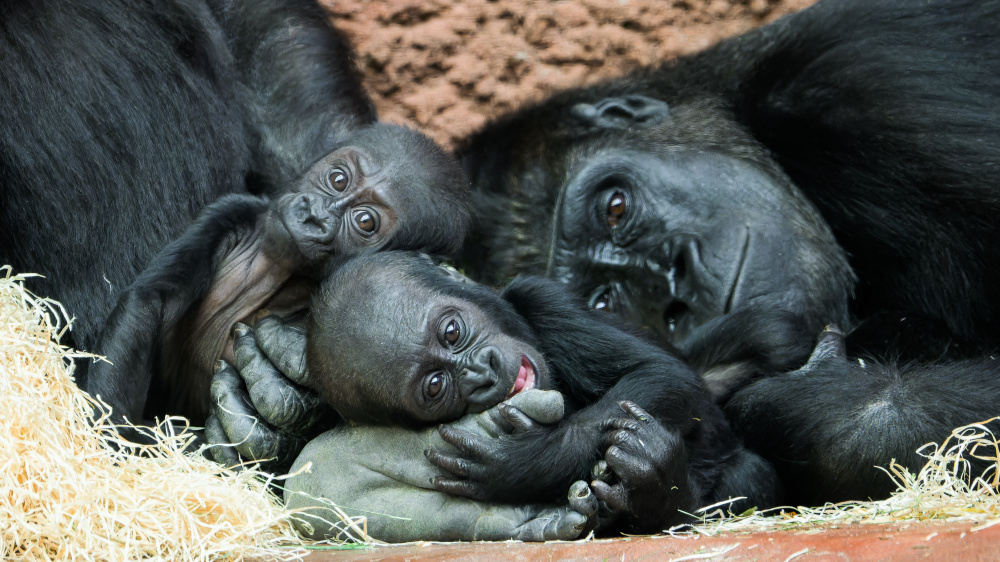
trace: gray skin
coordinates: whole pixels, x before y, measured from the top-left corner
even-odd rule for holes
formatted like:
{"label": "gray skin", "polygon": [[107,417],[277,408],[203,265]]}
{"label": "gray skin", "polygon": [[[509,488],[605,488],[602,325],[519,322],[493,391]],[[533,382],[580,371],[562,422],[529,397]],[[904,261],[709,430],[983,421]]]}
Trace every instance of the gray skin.
{"label": "gray skin", "polygon": [[[584,481],[574,483],[568,492],[566,505],[514,505],[478,502],[433,490],[433,478],[446,475],[424,459],[424,451],[432,448],[451,449],[434,427],[416,431],[399,428],[356,425],[342,423],[309,441],[303,432],[335,417],[314,395],[290,380],[308,384],[309,374],[302,362],[305,333],[298,328],[285,326],[276,317],[269,317],[256,327],[264,334],[263,346],[276,352],[270,357],[286,371],[279,373],[255,345],[253,332],[243,326],[238,330],[235,361],[241,372],[254,376],[244,382],[235,368],[221,361],[212,385],[213,413],[206,425],[206,437],[214,445],[210,452],[222,464],[237,465],[241,460],[275,458],[262,467],[283,472],[289,461],[288,452],[302,450],[291,467],[292,474],[311,462],[311,469],[286,481],[285,501],[290,509],[308,508],[294,522],[303,534],[315,540],[348,538],[352,534],[329,507],[334,503],[351,516],[366,515],[368,533],[373,538],[391,543],[421,540],[572,540],[596,525],[597,501]],[[553,391],[532,390],[515,395],[509,402],[536,423],[557,423],[564,414],[562,395]],[[479,436],[494,437],[512,430],[497,406],[478,414],[466,416],[452,425]],[[281,350],[272,348],[278,339]]]}
{"label": "gray skin", "polygon": [[[797,198],[784,182],[749,162],[708,150],[676,150],[656,155],[628,148],[608,147],[573,155],[569,178],[553,212],[552,238],[546,275],[567,283],[587,297],[592,307],[622,314],[629,322],[650,328],[669,341],[680,343],[711,319],[758,304],[783,310],[804,311],[831,308],[829,303],[813,302],[817,295],[832,294],[822,283],[850,286],[852,278],[816,273],[834,269],[816,259],[832,246],[832,235],[811,204]],[[847,302],[834,304],[842,313],[835,320],[843,321]],[[842,253],[838,252],[834,264],[841,265]]]}
{"label": "gray skin", "polygon": [[[481,502],[442,493],[433,488],[432,479],[446,474],[423,459],[423,451],[433,448],[451,448],[442,438],[435,427],[414,431],[391,427],[357,426],[343,424],[312,440],[303,450],[292,468],[293,473],[311,462],[311,470],[292,477],[286,484],[285,499],[291,509],[311,508],[296,519],[296,525],[307,537],[318,540],[346,538],[350,533],[329,506],[334,503],[350,516],[367,515],[367,530],[372,537],[386,542],[494,540],[514,540],[535,541],[576,539],[589,525],[597,512],[597,500],[584,481],[573,483],[564,506],[528,505],[523,506]],[[555,423],[563,416],[562,396],[554,391],[529,390],[511,398],[510,403],[538,422]],[[479,435],[495,437],[504,432],[498,407],[465,417],[452,425]]]}

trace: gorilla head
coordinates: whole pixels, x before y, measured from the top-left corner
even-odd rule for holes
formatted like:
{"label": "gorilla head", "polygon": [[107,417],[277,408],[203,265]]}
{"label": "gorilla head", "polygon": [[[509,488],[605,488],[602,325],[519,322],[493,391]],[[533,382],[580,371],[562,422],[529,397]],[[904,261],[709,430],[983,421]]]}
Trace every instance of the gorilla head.
{"label": "gorilla head", "polygon": [[482,412],[524,389],[548,387],[549,372],[531,329],[506,301],[492,291],[434,263],[428,257],[398,252],[388,252],[360,256],[341,265],[328,277],[312,301],[307,354],[314,387],[343,417],[356,421],[413,425],[451,421],[469,413]]}
{"label": "gorilla head", "polygon": [[[680,101],[668,108],[664,102],[641,95],[609,96],[592,103],[571,92],[546,103],[543,112],[524,111],[518,120],[505,120],[483,134],[508,139],[509,160],[490,159],[478,144],[487,138],[473,138],[465,162],[486,162],[472,170],[479,217],[499,217],[495,222],[481,218],[465,256],[480,275],[511,275],[523,271],[543,272],[572,286],[595,308],[615,312],[678,343],[711,319],[743,308],[778,309],[815,320],[814,330],[829,322],[847,323],[847,300],[854,280],[844,254],[812,203],[804,198],[761,146],[708,100]],[[543,138],[544,148],[531,143]]]}
{"label": "gorilla head", "polygon": [[457,163],[429,138],[419,132],[397,125],[375,123],[352,132],[341,146],[315,162],[303,176],[287,185],[272,209],[270,226],[278,234],[272,238],[294,242],[298,251],[312,262],[330,255],[344,256],[377,249],[418,248],[431,253],[449,252],[460,244],[468,225],[467,188],[465,177]]}

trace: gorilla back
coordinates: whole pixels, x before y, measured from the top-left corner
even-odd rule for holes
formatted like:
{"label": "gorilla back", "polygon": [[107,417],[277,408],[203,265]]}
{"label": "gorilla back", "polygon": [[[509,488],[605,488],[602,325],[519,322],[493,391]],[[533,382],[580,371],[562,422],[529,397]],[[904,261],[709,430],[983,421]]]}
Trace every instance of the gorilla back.
{"label": "gorilla back", "polygon": [[72,332],[77,347],[92,350],[103,319],[109,314],[117,296],[167,240],[177,237],[200,208],[224,194],[242,190],[249,157],[235,86],[234,68],[223,34],[204,2],[93,0],[70,2],[43,0],[4,2],[0,9],[0,106],[4,107],[0,125],[0,261],[21,270],[43,273],[48,279],[33,285],[33,290],[61,301],[76,318]]}
{"label": "gorilla back", "polygon": [[[872,426],[858,415],[880,401],[908,412],[912,434],[923,442],[944,438],[954,421],[975,422],[995,415],[994,409],[961,397],[981,391],[996,398],[996,366],[989,356],[1000,336],[1000,250],[991,242],[1000,236],[1000,159],[1000,2],[960,0],[930,2],[830,0],[697,54],[590,88],[569,91],[495,122],[470,139],[461,152],[473,183],[479,221],[464,254],[469,271],[483,279],[503,279],[519,272],[542,272],[569,283],[595,307],[617,312],[682,347],[722,396],[757,377],[795,372],[743,396],[739,408],[729,410],[751,441],[766,441],[773,458],[786,460],[786,479],[797,480],[796,467],[809,463],[827,474],[840,473],[847,485],[817,481],[822,493],[851,497],[884,494],[890,482],[874,486],[858,475],[895,458],[918,464],[909,443],[893,439],[905,426],[894,416]],[[868,360],[858,374],[844,353],[821,354],[824,360],[800,372],[821,329],[831,322],[849,330],[845,354],[904,360],[903,366]],[[844,450],[823,456],[819,434],[799,435],[790,420],[768,423],[776,408],[791,405],[798,420],[830,429],[823,443],[839,443]],[[911,361],[949,361],[964,359],[910,378]],[[947,384],[958,391],[938,400],[906,400]],[[855,442],[864,441],[876,458],[852,454]],[[848,386],[847,370],[872,384]],[[835,398],[830,410],[816,393]]]}
{"label": "gorilla back", "polygon": [[[569,91],[496,122],[469,140],[462,151],[477,193],[481,221],[468,246],[467,261],[486,278],[541,271],[573,283],[597,305],[624,312],[674,340],[671,325],[686,333],[718,315],[757,302],[815,318],[816,331],[828,322],[926,320],[918,334],[892,334],[935,344],[910,346],[906,351],[926,355],[977,353],[1000,335],[1000,252],[989,241],[1000,235],[997,149],[1000,145],[1000,44],[995,29],[1000,20],[1000,3],[954,0],[934,3],[846,1],[825,2],[695,55],[587,89]],[[621,210],[610,210],[615,193],[621,195]]]}

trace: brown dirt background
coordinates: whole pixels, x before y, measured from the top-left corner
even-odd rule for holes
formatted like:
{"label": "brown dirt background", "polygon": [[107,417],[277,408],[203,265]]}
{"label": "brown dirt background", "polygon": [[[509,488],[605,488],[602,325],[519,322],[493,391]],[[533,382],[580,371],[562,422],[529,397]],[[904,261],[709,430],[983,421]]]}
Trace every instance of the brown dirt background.
{"label": "brown dirt background", "polygon": [[551,2],[526,0],[318,0],[330,13],[334,24],[348,34],[355,46],[366,86],[383,120],[410,125],[427,133],[446,146],[483,125],[490,118],[556,91],[627,73],[640,65],[647,65],[696,51],[810,5],[816,0],[560,0]]}

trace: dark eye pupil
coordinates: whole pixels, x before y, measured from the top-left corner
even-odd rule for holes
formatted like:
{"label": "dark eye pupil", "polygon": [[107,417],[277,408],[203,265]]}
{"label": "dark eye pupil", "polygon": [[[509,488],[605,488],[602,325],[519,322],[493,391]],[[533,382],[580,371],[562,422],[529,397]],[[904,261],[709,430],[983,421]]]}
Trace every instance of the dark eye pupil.
{"label": "dark eye pupil", "polygon": [[434,374],[429,380],[427,386],[427,393],[429,397],[436,397],[440,392],[443,385],[442,378],[440,374]]}
{"label": "dark eye pupil", "polygon": [[607,211],[607,223],[612,227],[617,226],[626,211],[626,203],[624,195],[619,192],[615,192],[609,201]]}
{"label": "dark eye pupil", "polygon": [[446,327],[444,333],[445,339],[449,344],[453,344],[457,342],[459,338],[460,331],[456,322],[451,320]]}
{"label": "dark eye pupil", "polygon": [[333,188],[338,191],[343,191],[347,185],[347,176],[340,168],[334,168],[329,175],[330,183]]}
{"label": "dark eye pupil", "polygon": [[375,223],[373,215],[367,211],[360,211],[354,215],[355,222],[359,229],[365,232],[370,233],[375,230]]}

